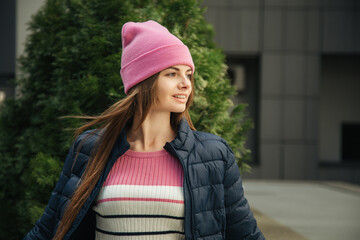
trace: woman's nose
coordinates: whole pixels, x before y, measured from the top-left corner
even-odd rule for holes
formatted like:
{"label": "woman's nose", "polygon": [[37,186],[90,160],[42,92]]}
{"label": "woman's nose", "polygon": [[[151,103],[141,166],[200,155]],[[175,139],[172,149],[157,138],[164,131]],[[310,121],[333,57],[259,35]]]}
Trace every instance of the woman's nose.
{"label": "woman's nose", "polygon": [[191,81],[188,77],[187,75],[183,76],[182,75],[182,80],[180,84],[181,88],[185,88],[187,89],[191,87]]}

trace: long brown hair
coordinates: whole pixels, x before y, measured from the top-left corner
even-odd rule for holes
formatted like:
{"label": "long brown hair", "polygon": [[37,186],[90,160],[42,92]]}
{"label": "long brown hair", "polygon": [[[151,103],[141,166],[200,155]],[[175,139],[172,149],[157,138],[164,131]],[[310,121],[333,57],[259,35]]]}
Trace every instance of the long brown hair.
{"label": "long brown hair", "polygon": [[[128,96],[114,104],[103,112],[101,115],[93,117],[85,116],[77,116],[77,118],[92,120],[78,128],[75,132],[76,137],[86,130],[95,126],[103,132],[99,138],[98,143],[97,150],[91,154],[87,165],[81,179],[81,183],[72,196],[68,205],[66,208],[53,240],[59,240],[63,239],[83,206],[85,202],[90,195],[103,171],[107,163],[109,155],[121,130],[125,127],[127,123],[132,123],[134,114],[138,114],[140,121],[138,128],[143,122],[149,112],[151,106],[156,103],[156,85],[159,73],[157,73],[132,88]],[[173,130],[177,133],[177,128],[182,118],[185,117],[191,129],[195,130],[190,117],[188,110],[192,102],[194,94],[194,82],[192,77],[191,82],[192,90],[186,105],[186,110],[181,113],[171,113],[170,123]],[[81,149],[82,142],[79,146]],[[79,152],[78,148],[75,152]],[[76,161],[76,156],[74,161]]]}

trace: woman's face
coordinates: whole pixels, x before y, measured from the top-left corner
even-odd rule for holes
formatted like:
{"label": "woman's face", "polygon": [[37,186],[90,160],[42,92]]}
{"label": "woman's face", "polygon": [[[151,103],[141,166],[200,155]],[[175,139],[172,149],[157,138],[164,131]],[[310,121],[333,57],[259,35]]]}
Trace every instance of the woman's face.
{"label": "woman's face", "polygon": [[156,90],[156,94],[157,100],[154,110],[161,111],[175,112],[177,113],[184,112],[186,108],[186,104],[192,90],[191,83],[192,70],[189,66],[185,65],[175,65],[161,71],[157,80]]}

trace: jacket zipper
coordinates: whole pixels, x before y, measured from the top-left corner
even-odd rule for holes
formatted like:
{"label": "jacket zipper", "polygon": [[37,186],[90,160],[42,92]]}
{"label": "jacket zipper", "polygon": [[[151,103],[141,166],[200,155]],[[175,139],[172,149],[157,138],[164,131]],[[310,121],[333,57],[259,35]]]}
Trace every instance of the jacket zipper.
{"label": "jacket zipper", "polygon": [[[190,197],[191,207],[191,217],[190,215],[191,221],[191,228],[192,238],[195,239],[194,228],[194,221],[193,212],[192,210],[194,209],[193,206],[193,195],[191,190],[190,189],[189,180],[188,171],[186,171],[185,166],[183,161],[179,156],[172,145],[170,145],[172,144],[167,142],[165,145],[165,149],[176,155],[176,156],[179,160],[183,168],[186,180],[183,180],[187,183],[186,184]],[[184,219],[186,220],[186,201],[184,201],[185,213]],[[184,192],[184,200],[185,198],[185,190]],[[187,240],[186,236],[185,237]],[[186,224],[185,225],[186,227]]]}

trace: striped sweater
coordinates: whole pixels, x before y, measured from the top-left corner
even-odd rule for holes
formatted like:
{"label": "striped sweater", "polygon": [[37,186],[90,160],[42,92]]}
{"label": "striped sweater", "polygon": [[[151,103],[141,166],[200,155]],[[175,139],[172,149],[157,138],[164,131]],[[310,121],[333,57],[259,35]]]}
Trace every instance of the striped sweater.
{"label": "striped sweater", "polygon": [[183,169],[179,161],[171,155],[165,150],[153,152],[136,152],[129,150],[118,159],[107,177],[93,207],[96,214],[96,240],[123,239],[137,240],[140,239],[185,239],[184,234],[184,207],[183,184]]}

